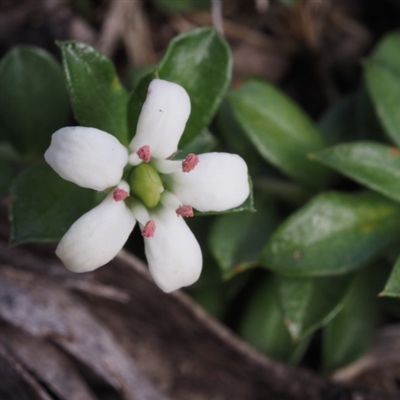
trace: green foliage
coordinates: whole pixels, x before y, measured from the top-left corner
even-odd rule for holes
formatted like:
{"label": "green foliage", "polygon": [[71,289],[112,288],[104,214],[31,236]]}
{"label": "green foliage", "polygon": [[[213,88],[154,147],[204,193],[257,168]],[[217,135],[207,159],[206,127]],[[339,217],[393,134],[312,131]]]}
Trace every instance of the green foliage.
{"label": "green foliage", "polygon": [[399,45],[400,41],[400,33],[394,33],[389,35],[382,40],[369,58],[364,64],[364,69],[367,86],[377,111],[377,113],[388,135],[396,145],[400,146],[400,118],[397,110],[397,106],[400,99],[400,49]]}
{"label": "green foliage", "polygon": [[348,294],[345,299],[341,309],[334,319],[328,323],[324,330],[323,341],[323,367],[325,371],[330,371],[344,366],[354,361],[364,353],[369,347],[373,340],[377,323],[377,315],[376,286],[375,275],[372,270],[366,269],[359,272],[353,281]]}
{"label": "green foliage", "polygon": [[96,193],[92,190],[81,188],[60,178],[47,164],[29,168],[16,178],[11,188],[12,202],[10,210],[10,218],[12,223],[11,244],[18,244],[35,241],[40,242],[53,242],[58,241],[76,220],[96,204]]}
{"label": "green foliage", "polygon": [[298,362],[302,355],[307,344],[307,340],[294,342],[290,336],[284,324],[284,316],[279,306],[277,291],[277,284],[276,279],[271,277],[262,280],[252,294],[243,311],[243,316],[239,328],[240,335],[251,344],[269,356],[284,361],[294,363]]}
{"label": "green foliage", "polygon": [[224,278],[228,279],[241,272],[258,264],[259,253],[268,237],[273,230],[277,223],[276,208],[272,202],[262,201],[257,201],[257,212],[253,213],[232,213],[220,216],[215,221],[212,227],[209,238],[209,244],[211,251],[218,263]]}
{"label": "green foliage", "polygon": [[[188,93],[191,100],[191,113],[179,146],[184,147],[196,137],[210,122],[218,107],[228,87],[231,77],[232,59],[229,47],[221,35],[212,28],[196,28],[177,37],[171,41],[157,69],[157,74],[159,78],[177,83],[184,87]],[[145,98],[150,77],[149,76],[142,79],[133,93],[129,103],[128,120],[130,136],[134,135],[140,110]]]}
{"label": "green foliage", "polygon": [[393,268],[390,276],[381,294],[381,296],[395,297],[400,297],[400,257],[396,262]]}
{"label": "green foliage", "polygon": [[293,339],[296,340],[302,339],[331,320],[341,309],[347,294],[349,286],[353,279],[353,275],[343,275],[345,276],[314,278],[297,278],[280,276],[278,280],[278,286],[279,300],[282,310],[285,323]]}
{"label": "green foliage", "polygon": [[124,144],[128,144],[128,134],[126,125],[128,94],[118,80],[113,63],[109,59],[96,49],[84,43],[76,41],[60,42],[63,59],[64,70],[69,94],[75,117],[81,125],[100,129],[115,136]]}
{"label": "green foliage", "polygon": [[65,124],[69,113],[67,93],[63,81],[62,71],[56,60],[45,51],[34,47],[22,46],[16,47],[4,56],[0,64],[0,129],[3,133],[3,139],[8,139],[17,151],[29,158],[39,157],[49,145],[51,134]]}
{"label": "green foliage", "polygon": [[348,144],[341,144],[312,155],[312,159],[315,159],[362,184],[394,200],[400,201],[400,152],[397,148],[372,142],[367,142],[360,141]]}
{"label": "green foliage", "polygon": [[263,251],[261,257],[262,265],[277,272],[298,276],[321,276],[342,274],[356,269],[377,255],[395,240],[400,231],[400,206],[382,197],[372,193],[352,194],[346,194],[332,192],[319,195],[296,212],[281,225],[270,238]]}
{"label": "green foliage", "polygon": [[[369,347],[375,331],[378,311],[377,293],[392,298],[400,297],[400,259],[384,273],[384,279],[376,277],[380,259],[395,260],[390,251],[398,251],[400,228],[400,152],[387,141],[400,145],[400,33],[394,33],[383,39],[363,64],[364,81],[357,91],[331,105],[317,125],[288,96],[268,82],[249,79],[225,95],[231,80],[232,57],[225,39],[211,28],[199,28],[184,33],[172,40],[158,66],[147,67],[136,74],[131,94],[122,86],[112,61],[89,45],[74,41],[60,42],[65,78],[63,85],[62,69],[50,55],[36,48],[22,47],[13,50],[0,61],[0,191],[5,193],[11,185],[12,204],[10,210],[12,229],[11,243],[17,244],[32,241],[58,241],[77,218],[98,203],[100,195],[62,180],[46,165],[32,165],[11,182],[16,172],[26,166],[20,161],[38,159],[49,144],[51,134],[63,125],[68,115],[67,92],[76,118],[81,125],[94,127],[112,133],[126,146],[135,134],[137,122],[151,81],[156,77],[181,84],[190,95],[192,110],[179,146],[182,151],[173,157],[180,160],[192,152],[226,151],[240,154],[249,166],[249,182],[254,183],[255,207],[252,193],[244,204],[230,211],[258,211],[220,215],[200,219],[198,236],[203,248],[205,268],[201,280],[189,291],[215,316],[222,318],[233,313],[237,316],[240,335],[269,356],[288,362],[298,362],[315,330],[323,328],[322,369],[330,372],[355,360]],[[154,0],[157,5],[168,12],[180,12],[193,9],[197,1],[173,2]],[[243,306],[242,313],[235,310],[238,297]],[[144,188],[135,182],[138,193]],[[19,155],[9,150],[15,148]]]}
{"label": "green foliage", "polygon": [[307,154],[325,147],[327,144],[324,138],[310,119],[290,100],[277,89],[268,83],[257,81],[248,81],[238,88],[233,90],[229,96],[233,111],[242,128],[254,145],[256,149],[264,159],[276,166],[289,176],[311,187],[323,187],[328,183],[329,171],[325,168],[309,160]]}

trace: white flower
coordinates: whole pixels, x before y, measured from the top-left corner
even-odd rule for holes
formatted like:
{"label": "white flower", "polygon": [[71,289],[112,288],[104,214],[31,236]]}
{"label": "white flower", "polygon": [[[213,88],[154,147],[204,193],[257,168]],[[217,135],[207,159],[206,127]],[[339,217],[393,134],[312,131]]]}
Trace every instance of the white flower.
{"label": "white flower", "polygon": [[141,228],[145,243],[145,251],[151,273],[157,285],[166,293],[194,283],[199,277],[202,266],[202,256],[199,244],[182,217],[193,216],[193,208],[202,211],[223,211],[241,205],[249,195],[249,188],[246,163],[239,156],[226,153],[210,153],[199,155],[190,154],[182,161],[168,159],[177,152],[179,141],[190,113],[190,100],[185,90],[175,83],[155,79],[150,84],[148,94],[139,118],[136,134],[127,149],[113,136],[98,129],[85,127],[65,127],[53,133],[51,145],[45,154],[45,159],[61,177],[80,186],[110,193],[103,202],[85,214],[74,223],[60,241],[56,253],[68,269],[77,272],[91,271],[109,262],[122,248],[137,222]]}

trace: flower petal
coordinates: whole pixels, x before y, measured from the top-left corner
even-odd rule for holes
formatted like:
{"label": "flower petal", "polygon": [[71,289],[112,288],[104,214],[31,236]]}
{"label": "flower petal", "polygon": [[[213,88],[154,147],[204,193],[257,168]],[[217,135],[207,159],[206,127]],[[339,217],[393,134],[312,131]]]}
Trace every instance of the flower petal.
{"label": "flower petal", "polygon": [[180,171],[170,175],[172,191],[180,200],[183,204],[190,205],[194,208],[200,211],[224,211],[238,206],[244,202],[250,193],[248,178],[247,166],[244,160],[238,155],[225,153],[206,153],[198,156],[199,162],[195,169],[187,173]]}
{"label": "flower petal", "polygon": [[115,137],[103,131],[94,128],[82,127],[65,127],[55,132],[52,136],[51,144],[45,154],[45,158],[48,164],[64,179],[72,182],[82,187],[89,188],[101,191],[118,184],[121,179],[124,168],[128,160],[128,151]]}
{"label": "flower petal", "polygon": [[101,204],[85,214],[75,222],[62,238],[56,250],[57,255],[68,269],[74,272],[86,272],[91,271],[107,263],[113,259],[122,248],[133,229],[136,222],[132,214],[126,206],[123,201],[119,202],[114,201],[111,193]]}
{"label": "flower petal", "polygon": [[182,217],[178,217],[174,211],[166,208],[162,208],[158,211],[151,214],[151,218],[155,223],[156,227],[154,236],[151,238],[145,238],[145,251],[150,271],[156,283],[164,292],[168,293],[185,286],[191,285],[199,278],[202,267],[202,255],[200,247],[195,237],[185,222]]}
{"label": "flower petal", "polygon": [[142,108],[137,127],[137,132],[130,144],[130,148],[135,152],[141,147],[146,145],[150,146],[151,157],[164,159],[170,156],[177,151],[178,143],[183,132],[190,113],[190,99],[184,88],[177,84],[163,80],[155,79],[150,83],[147,98]]}

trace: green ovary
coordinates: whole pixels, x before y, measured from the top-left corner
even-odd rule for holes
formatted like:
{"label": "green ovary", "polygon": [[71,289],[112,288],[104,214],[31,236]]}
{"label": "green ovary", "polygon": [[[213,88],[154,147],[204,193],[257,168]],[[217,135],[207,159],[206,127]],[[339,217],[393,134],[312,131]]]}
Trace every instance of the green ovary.
{"label": "green ovary", "polygon": [[164,190],[162,182],[160,177],[157,171],[150,164],[142,163],[140,165],[133,169],[130,175],[129,179],[129,183],[132,193],[136,195],[144,204],[146,207],[151,208],[155,207],[160,202],[161,194]]}

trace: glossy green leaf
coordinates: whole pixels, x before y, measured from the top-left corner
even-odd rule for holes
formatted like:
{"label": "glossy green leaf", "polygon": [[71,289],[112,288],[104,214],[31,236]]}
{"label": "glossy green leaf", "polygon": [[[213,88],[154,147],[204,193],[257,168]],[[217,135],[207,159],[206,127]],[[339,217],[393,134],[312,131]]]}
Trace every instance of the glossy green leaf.
{"label": "glossy green leaf", "polygon": [[121,85],[111,60],[96,49],[85,43],[76,41],[66,41],[60,43],[63,59],[63,63],[69,94],[75,117],[82,126],[94,127],[114,135],[124,144],[128,144],[127,119],[127,111],[128,95],[126,91]]}
{"label": "glossy green leaf", "polygon": [[279,299],[283,314],[285,323],[293,339],[297,340],[310,334],[317,329],[326,324],[339,312],[343,305],[349,286],[353,279],[353,275],[343,275],[345,276],[314,278],[297,278],[280,276],[278,279],[278,287]]}
{"label": "glossy green leaf", "polygon": [[400,151],[396,148],[372,142],[356,142],[348,144],[341,144],[331,148],[313,154],[312,158],[326,165],[364,185],[378,192],[395,200],[400,201]]}
{"label": "glossy green leaf", "polygon": [[273,234],[262,252],[261,259],[262,265],[277,272],[297,276],[321,276],[341,274],[354,270],[378,254],[390,244],[394,242],[400,233],[400,206],[393,202],[377,194],[372,193],[352,194],[344,194],[331,192],[317,196],[285,221]]}
{"label": "glossy green leaf", "polygon": [[386,35],[378,44],[374,50],[370,58],[375,61],[390,68],[400,74],[400,34],[397,32],[393,32]]}
{"label": "glossy green leaf", "polygon": [[386,131],[389,136],[396,144],[400,146],[400,113],[398,113],[398,105],[400,101],[400,72],[396,72],[392,69],[375,61],[369,61],[364,64],[364,71],[368,89],[377,111],[377,114]]}
{"label": "glossy green leaf", "polygon": [[8,139],[19,152],[29,157],[41,156],[50,143],[51,134],[65,124],[69,113],[68,98],[64,83],[61,67],[53,57],[45,51],[34,47],[22,46],[15,48],[5,55],[0,64],[0,120],[1,130],[6,133]]}
{"label": "glossy green leaf", "polygon": [[372,275],[368,269],[360,271],[351,286],[348,295],[345,299],[343,306],[339,312],[335,317],[324,329],[322,354],[323,354],[323,369],[326,371],[331,371],[344,366],[352,362],[365,353],[368,348],[371,344],[374,337],[377,323],[377,292],[373,274]]}
{"label": "glossy green leaf", "polygon": [[394,266],[391,273],[389,278],[385,285],[384,289],[380,295],[382,296],[395,297],[400,297],[400,257],[399,257]]}
{"label": "glossy green leaf", "polygon": [[232,91],[229,97],[233,111],[238,121],[249,138],[253,143],[256,149],[265,159],[291,177],[311,187],[321,187],[326,186],[330,173],[326,168],[311,161],[307,157],[308,153],[319,150],[326,147],[326,141],[309,118],[300,110],[298,106],[272,85],[258,81],[253,80],[245,83],[240,87]]}
{"label": "glossy green leaf", "polygon": [[[215,30],[211,28],[196,28],[180,35],[171,41],[164,56],[159,64],[157,72],[160,79],[177,83],[184,87],[190,96],[191,104],[191,113],[179,145],[179,149],[185,146],[190,142],[208,126],[222,99],[230,82],[232,65],[232,59],[229,47],[223,37]],[[145,77],[139,85],[138,89],[132,94],[129,106],[128,119],[130,136],[133,137],[136,130],[137,119],[144,100],[143,89],[148,83],[149,77]]]}
{"label": "glossy green leaf", "polygon": [[69,228],[79,217],[92,208],[95,204],[97,196],[96,192],[79,187],[62,179],[48,165],[38,165],[30,168],[21,173],[15,180],[11,189],[12,202],[10,210],[10,217],[12,225],[11,234],[11,244],[19,244],[29,242],[45,242],[58,241]]}
{"label": "glossy green leaf", "polygon": [[255,213],[246,212],[226,214],[218,217],[213,224],[209,238],[209,246],[213,255],[217,261],[224,278],[228,279],[241,272],[256,265],[258,260],[259,254],[269,236],[277,224],[277,214],[276,209],[272,202],[268,201],[263,203],[259,202]]}
{"label": "glossy green leaf", "polygon": [[238,329],[239,333],[245,340],[258,349],[273,358],[288,362],[295,363],[299,361],[308,343],[306,340],[294,342],[284,324],[284,317],[279,306],[277,290],[277,281],[272,277],[268,277],[267,279],[263,279],[255,289],[243,310],[243,316]]}

